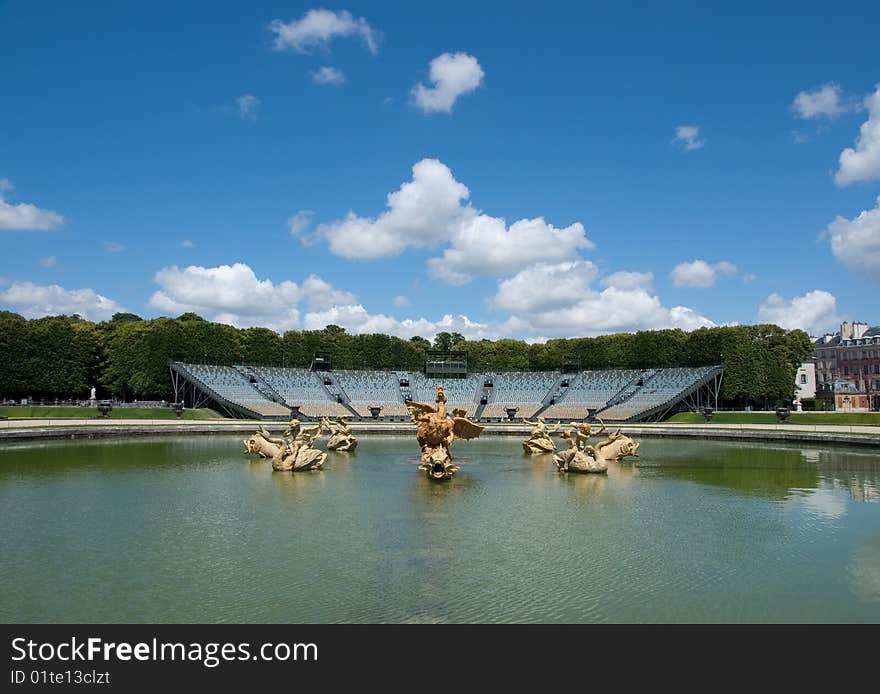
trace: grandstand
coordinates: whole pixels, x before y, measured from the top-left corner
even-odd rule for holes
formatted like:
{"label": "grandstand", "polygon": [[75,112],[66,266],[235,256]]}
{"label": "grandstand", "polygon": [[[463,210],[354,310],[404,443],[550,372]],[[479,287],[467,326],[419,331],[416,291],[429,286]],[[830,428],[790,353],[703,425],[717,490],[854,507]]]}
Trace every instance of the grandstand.
{"label": "grandstand", "polygon": [[468,417],[473,417],[480,401],[484,379],[484,375],[472,373],[463,378],[429,378],[418,372],[406,372],[410,384],[411,400],[418,402],[434,403],[438,385],[443,385],[447,400],[447,408],[450,412],[456,408],[465,410]]}
{"label": "grandstand", "polygon": [[656,370],[645,378],[643,384],[631,393],[624,393],[606,409],[600,412],[600,416],[610,421],[624,421],[637,418],[643,419],[652,414],[659,414],[661,410],[666,409],[681,401],[715,376],[721,377],[719,367],[705,367],[701,368],[671,368]]}
{"label": "grandstand", "polygon": [[211,403],[233,417],[285,419],[295,408],[303,418],[346,415],[356,419],[373,419],[372,409],[379,408],[379,419],[397,421],[408,419],[405,400],[433,403],[438,385],[444,385],[448,410],[463,409],[468,417],[482,421],[507,420],[507,408],[515,408],[517,420],[542,416],[552,419],[582,420],[594,414],[606,421],[632,421],[661,418],[676,408],[695,411],[717,399],[723,369],[719,366],[688,368],[586,370],[578,374],[540,372],[471,373],[462,378],[430,378],[417,371],[339,370],[314,371],[300,368],[220,366],[173,362],[170,366],[176,399],[196,408]]}
{"label": "grandstand", "polygon": [[597,411],[605,408],[610,401],[630,384],[637,384],[640,372],[636,370],[603,370],[601,371],[585,371],[573,377],[561,400],[556,402],[540,414],[548,418],[573,419],[585,418],[589,410]]}
{"label": "grandstand", "polygon": [[[171,364],[172,378],[176,400],[183,401],[183,397],[177,395],[181,382],[177,379],[181,378],[200,393],[202,401],[213,400],[220,410],[237,417],[278,418],[289,415],[290,409],[283,404],[269,398],[255,387],[249,377],[234,367],[192,364],[175,362]],[[201,406],[193,403],[194,407]],[[193,400],[197,399],[194,393]]]}
{"label": "grandstand", "polygon": [[493,384],[489,390],[489,400],[481,414],[481,419],[507,419],[507,408],[517,408],[516,417],[529,418],[543,406],[562,379],[560,372],[507,372],[486,374],[484,381]]}
{"label": "grandstand", "polygon": [[295,406],[299,407],[299,412],[305,416],[314,418],[326,416],[332,417],[350,415],[351,411],[335,397],[331,397],[331,393],[324,384],[322,373],[296,368],[264,367],[253,367],[253,371],[266,383],[281,396],[288,409]]}
{"label": "grandstand", "polygon": [[393,372],[381,371],[368,371],[338,370],[333,372],[346,396],[351,407],[362,417],[371,417],[371,407],[380,407],[382,418],[408,418],[408,412],[405,406],[397,374]]}

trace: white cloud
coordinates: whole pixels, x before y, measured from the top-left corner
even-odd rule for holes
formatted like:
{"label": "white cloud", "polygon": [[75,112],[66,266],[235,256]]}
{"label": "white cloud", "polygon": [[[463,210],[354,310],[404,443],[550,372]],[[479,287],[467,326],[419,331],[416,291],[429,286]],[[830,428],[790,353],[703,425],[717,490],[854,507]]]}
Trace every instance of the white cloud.
{"label": "white cloud", "polygon": [[701,259],[690,262],[679,263],[673,270],[671,276],[674,286],[679,287],[698,287],[703,288],[713,286],[717,280],[720,274],[732,275],[737,272],[737,267],[727,261],[721,261],[712,265]]}
{"label": "white cloud", "polygon": [[865,98],[864,103],[869,112],[868,120],[861,125],[859,137],[855,149],[851,148],[844,149],[839,158],[840,167],[835,176],[835,182],[838,186],[842,187],[855,182],[865,182],[880,178],[880,84],[874,93]]}
{"label": "white cloud", "polygon": [[518,220],[508,227],[503,219],[481,214],[466,215],[466,217],[453,234],[451,247],[445,249],[441,257],[433,258],[428,261],[429,271],[436,277],[451,284],[462,285],[479,275],[504,275],[514,273],[535,262],[552,262],[571,258],[578,249],[594,249],[594,244],[587,239],[583,224],[575,223],[563,228],[557,228],[540,218]]}
{"label": "white cloud", "polygon": [[179,244],[181,248],[193,248],[196,246],[195,245],[192,241],[188,239],[184,239]]}
{"label": "white cloud", "polygon": [[171,315],[194,312],[206,318],[242,327],[265,326],[280,330],[296,327],[298,323],[299,313],[296,307],[302,297],[300,289],[294,282],[286,281],[275,284],[270,280],[258,280],[249,266],[240,263],[209,268],[191,265],[182,270],[175,265],[161,269],[153,279],[161,288],[150,297],[148,306]]}
{"label": "white cloud", "polygon": [[251,94],[245,94],[235,99],[239,117],[246,120],[256,120],[258,116],[258,112],[261,100]]}
{"label": "white cloud", "polygon": [[742,279],[743,283],[748,284],[750,284],[754,282],[757,278],[756,274],[751,273],[747,273],[743,275]]}
{"label": "white cloud", "polygon": [[424,159],[413,166],[413,180],[404,184],[396,191],[387,196],[388,210],[375,219],[360,217],[350,212],[344,220],[320,225],[316,234],[327,239],[334,254],[349,258],[374,258],[397,255],[409,247],[428,247],[451,237],[467,208],[461,206],[460,201],[469,198],[469,189],[454,179],[448,167],[434,159]]}
{"label": "white cloud", "polygon": [[288,219],[287,223],[292,236],[299,236],[308,228],[311,223],[311,219],[314,214],[313,210],[300,210]]}
{"label": "white cloud", "polygon": [[11,204],[6,202],[2,192],[15,190],[10,179],[0,179],[0,230],[17,230],[22,231],[45,230],[51,230],[61,226],[64,222],[63,216],[51,210],[45,210],[28,203]]}
{"label": "white cloud", "polygon": [[559,229],[539,218],[518,220],[508,227],[503,219],[482,214],[467,202],[471,191],[455,179],[447,166],[435,159],[424,159],[413,166],[413,178],[387,197],[388,209],[376,218],[365,218],[350,212],[345,219],[320,225],[313,238],[327,238],[332,253],[349,258],[376,258],[396,255],[408,248],[432,247],[446,241],[450,244],[440,257],[429,259],[428,264],[433,275],[449,283],[464,284],[477,275],[501,275],[512,274],[537,261],[559,261],[571,257],[577,250],[594,248],[581,223]]}
{"label": "white cloud", "polygon": [[493,309],[515,314],[551,310],[572,305],[590,291],[590,285],[598,276],[599,270],[591,261],[579,260],[555,264],[539,263],[521,271],[512,277],[499,281],[497,293],[490,301],[490,305]]}
{"label": "white cloud", "polygon": [[878,196],[876,206],[871,210],[862,211],[856,218],[850,221],[840,215],[826,228],[831,241],[831,250],[836,259],[842,263],[849,272],[880,282],[880,196]]}
{"label": "white cloud", "polygon": [[401,295],[396,295],[393,300],[394,305],[400,307],[406,306],[410,304],[410,301],[405,296]]}
{"label": "white cloud", "polygon": [[431,338],[439,332],[460,332],[465,338],[475,340],[500,336],[499,330],[487,324],[472,321],[467,316],[447,314],[435,322],[424,318],[402,320],[381,314],[369,314],[361,304],[355,305],[337,306],[322,312],[311,312],[304,315],[303,326],[305,330],[317,330],[331,324],[343,327],[352,334],[379,333],[391,334],[406,339],[415,335]]}
{"label": "white cloud", "polygon": [[287,23],[277,19],[269,23],[269,30],[274,33],[273,47],[277,50],[290,50],[302,53],[308,53],[316,47],[328,45],[333,38],[340,37],[359,36],[363,41],[367,49],[374,55],[378,52],[378,32],[362,17],[355,19],[346,9],[338,12],[321,8],[308,10],[300,20],[293,20]]}
{"label": "white cloud", "polygon": [[758,316],[762,322],[775,324],[786,329],[801,329],[811,334],[819,334],[839,324],[840,318],[836,312],[836,298],[827,291],[819,290],[814,290],[802,296],[795,297],[790,300],[785,299],[776,293],[771,294],[758,308]]}
{"label": "white cloud", "polygon": [[312,273],[303,283],[301,289],[304,302],[309,309],[321,310],[330,308],[337,305],[347,305],[354,304],[358,298],[350,292],[335,289],[327,282]]}
{"label": "white cloud", "polygon": [[712,321],[687,307],[665,308],[657,296],[651,295],[644,285],[637,287],[627,275],[644,275],[644,273],[615,273],[624,285],[630,279],[630,287],[625,289],[610,283],[602,292],[590,287],[598,273],[595,266],[586,260],[553,264],[541,263],[522,271],[513,277],[500,281],[495,296],[489,301],[492,308],[514,314],[503,324],[505,332],[521,334],[525,332],[537,337],[588,336],[614,332],[677,327],[687,330],[714,325]]}
{"label": "white cloud", "polygon": [[684,147],[686,151],[690,151],[702,148],[705,144],[705,141],[699,139],[699,126],[687,126],[681,125],[676,127],[675,141],[680,142]]}
{"label": "white cloud", "polygon": [[124,307],[89,288],[71,290],[67,290],[57,285],[36,285],[31,282],[15,282],[0,293],[0,304],[13,307],[16,312],[28,319],[51,315],[69,315],[78,314],[87,320],[98,321],[110,319],[114,313],[126,311]]}
{"label": "white cloud", "polygon": [[798,117],[805,119],[809,119],[821,117],[836,117],[847,110],[842,101],[842,88],[831,81],[810,92],[802,91],[797,94],[792,104],[793,109]]}
{"label": "white cloud", "polygon": [[110,253],[118,253],[122,252],[126,248],[122,243],[107,241],[103,245],[105,252]]}
{"label": "white cloud", "polygon": [[323,85],[340,85],[345,83],[346,79],[342,70],[329,66],[324,66],[310,73],[314,82]]}
{"label": "white cloud", "polygon": [[299,327],[300,304],[311,310],[325,310],[337,305],[353,305],[357,299],[352,293],[336,289],[326,281],[315,275],[308,276],[301,286],[292,281],[273,282],[268,279],[259,280],[248,265],[240,263],[215,267],[189,266],[183,269],[176,266],[166,267],[156,273],[154,280],[161,288],[151,296],[148,306],[171,315],[194,312],[208,319],[241,327],[266,326],[280,331]]}
{"label": "white cloud", "polygon": [[43,266],[48,268],[53,267],[57,265],[57,258],[54,256],[46,256],[38,259],[39,264]]}
{"label": "white cloud", "polygon": [[601,284],[605,287],[613,287],[623,290],[629,290],[642,289],[651,292],[653,283],[653,273],[618,271],[602,279]]}
{"label": "white cloud", "polygon": [[449,113],[459,96],[472,92],[483,82],[484,72],[477,59],[463,52],[453,54],[444,53],[430,61],[429,77],[434,86],[426,87],[420,83],[414,86],[411,93],[416,104],[426,113],[440,111]]}

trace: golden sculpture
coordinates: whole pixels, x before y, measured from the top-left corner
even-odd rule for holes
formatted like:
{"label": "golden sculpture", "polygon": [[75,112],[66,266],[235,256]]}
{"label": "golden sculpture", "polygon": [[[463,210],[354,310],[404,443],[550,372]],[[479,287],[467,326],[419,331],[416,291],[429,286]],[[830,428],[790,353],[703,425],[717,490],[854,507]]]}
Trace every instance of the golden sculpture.
{"label": "golden sculpture", "polygon": [[274,470],[295,472],[318,469],[322,466],[326,458],[326,453],[318,448],[313,447],[313,443],[321,436],[321,428],[319,424],[317,433],[314,428],[302,431],[292,439],[278,439],[268,438],[269,441],[279,446],[278,451],[272,459],[272,466]]}
{"label": "golden sculpture", "polygon": [[538,417],[536,422],[532,422],[524,419],[524,423],[534,426],[534,428],[527,439],[522,444],[525,452],[531,454],[555,453],[557,449],[556,445],[551,436],[554,433],[558,432],[561,424],[558,420],[553,428],[548,428],[544,417]]}
{"label": "golden sculpture", "polygon": [[607,461],[596,459],[592,454],[592,446],[579,446],[576,428],[563,432],[561,436],[569,445],[569,449],[558,453],[553,456],[559,472],[596,473],[602,473],[607,471],[608,467]]}
{"label": "golden sculpture", "polygon": [[594,448],[595,458],[607,461],[619,461],[626,457],[639,457],[638,451],[640,443],[633,441],[629,436],[622,434],[620,428],[617,431],[609,435],[606,440],[597,444]]}
{"label": "golden sculpture", "polygon": [[326,417],[322,417],[322,428],[326,428],[330,434],[330,438],[327,445],[327,450],[338,451],[353,451],[356,447],[358,442],[351,432],[343,416],[337,416],[335,422]]}
{"label": "golden sculpture", "polygon": [[569,449],[553,456],[560,472],[576,472],[580,473],[607,472],[609,461],[619,461],[626,457],[637,457],[640,444],[635,442],[619,429],[594,446],[586,444],[588,439],[605,431],[605,424],[600,420],[601,429],[594,432],[591,424],[581,423],[571,423],[572,429],[562,434],[562,438],[569,443]]}
{"label": "golden sculpture", "polygon": [[322,466],[326,458],[326,453],[312,445],[322,435],[323,423],[307,428],[302,428],[298,420],[292,419],[281,438],[273,437],[262,427],[244,442],[246,453],[256,453],[262,458],[270,459],[273,469],[281,471],[296,471],[317,469]]}
{"label": "golden sculpture", "polygon": [[460,415],[461,410],[454,411],[457,416],[450,416],[446,408],[447,400],[443,386],[439,384],[435,401],[437,406],[427,403],[406,402],[412,421],[418,425],[417,440],[422,450],[420,470],[424,470],[430,479],[450,479],[460,468],[453,464],[449,449],[455,439],[470,439],[479,437],[484,427],[475,424],[465,417]]}
{"label": "golden sculpture", "polygon": [[262,458],[273,458],[278,451],[278,445],[270,441],[265,430],[261,429],[248,438],[244,439],[245,453],[256,453]]}

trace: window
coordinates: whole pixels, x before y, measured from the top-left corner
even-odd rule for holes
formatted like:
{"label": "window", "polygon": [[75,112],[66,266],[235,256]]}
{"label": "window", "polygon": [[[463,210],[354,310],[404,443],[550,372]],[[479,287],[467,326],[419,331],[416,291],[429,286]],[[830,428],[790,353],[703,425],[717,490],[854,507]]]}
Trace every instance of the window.
{"label": "window", "polygon": [[843,371],[844,375],[849,375],[849,367],[844,367]]}
{"label": "window", "polygon": [[874,374],[880,374],[880,364],[874,364],[873,371]]}
{"label": "window", "polygon": [[807,382],[807,375],[805,374],[801,374],[800,379],[801,384],[806,384]]}

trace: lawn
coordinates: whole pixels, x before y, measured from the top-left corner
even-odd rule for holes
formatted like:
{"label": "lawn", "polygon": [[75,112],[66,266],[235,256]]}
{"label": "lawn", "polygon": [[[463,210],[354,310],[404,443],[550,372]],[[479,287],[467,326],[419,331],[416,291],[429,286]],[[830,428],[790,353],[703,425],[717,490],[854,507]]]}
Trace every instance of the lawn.
{"label": "lawn", "polygon": [[[864,413],[835,413],[804,412],[793,413],[787,418],[786,423],[791,424],[818,425],[875,425],[880,426],[880,412]],[[778,420],[774,412],[716,412],[712,419],[712,424],[777,424]],[[705,423],[705,417],[699,413],[677,413],[667,421],[671,423]]]}
{"label": "lawn", "polygon": [[[8,406],[0,408],[0,417],[5,417],[11,419],[36,418],[56,419],[69,418],[87,419],[100,417],[97,408],[68,406]],[[112,419],[167,419],[172,420],[177,418],[175,412],[170,408],[114,408],[108,416]],[[223,418],[218,413],[211,409],[204,408],[192,410],[184,410],[182,418],[190,420]]]}

